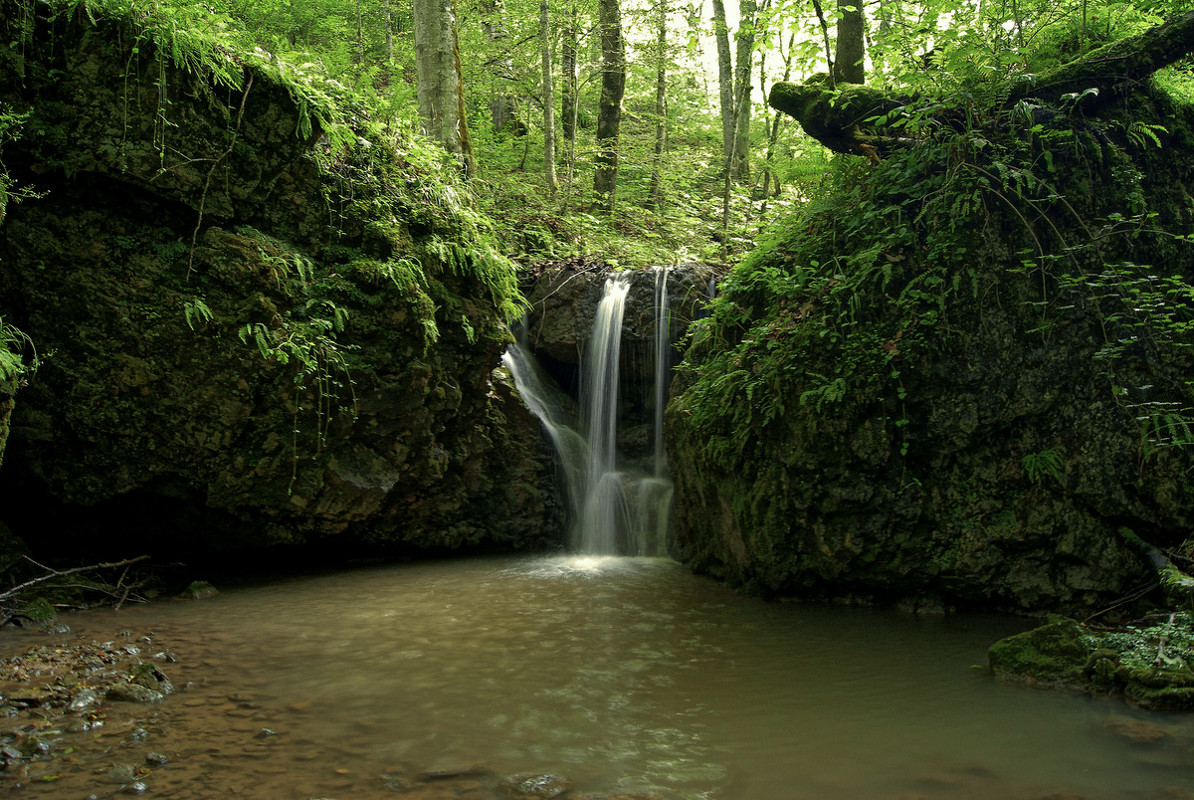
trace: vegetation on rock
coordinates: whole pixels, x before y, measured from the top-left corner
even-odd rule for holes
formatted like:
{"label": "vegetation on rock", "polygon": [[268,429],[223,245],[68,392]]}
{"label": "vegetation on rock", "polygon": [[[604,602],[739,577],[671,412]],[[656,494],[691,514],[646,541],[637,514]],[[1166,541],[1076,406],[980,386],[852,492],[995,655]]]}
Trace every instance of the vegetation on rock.
{"label": "vegetation on rock", "polygon": [[1136,86],[1123,104],[1086,111],[1080,95],[1004,106],[999,83],[966,73],[952,76],[959,84],[901,108],[899,127],[919,146],[837,162],[827,192],[785,223],[722,282],[708,320],[696,325],[669,412],[672,462],[677,484],[677,549],[697,567],[763,593],[923,599],[1019,609],[1090,606],[1120,598],[1148,579],[1144,567],[1116,533],[1125,522],[1157,547],[1181,550],[1191,529],[1192,386],[1190,293],[1194,212],[1194,108],[1157,87]]}
{"label": "vegetation on rock", "polygon": [[175,543],[239,548],[348,534],[353,540],[423,548],[538,544],[554,535],[539,498],[547,473],[533,420],[490,375],[509,337],[504,323],[521,309],[514,267],[498,250],[490,229],[437,151],[402,127],[369,120],[369,110],[316,70],[294,68],[206,26],[187,27],[188,10],[165,7],[143,16],[117,4],[5,2],[5,32],[18,45],[0,56],[5,107],[25,109],[25,135],[4,151],[9,174],[47,196],[10,209],[0,233],[5,292],[0,309],[49,356],[17,406],[6,482],[6,518],[17,532],[46,522],[32,497],[51,498],[69,511],[105,505],[106,513],[59,520],[80,537],[121,516],[119,539],[169,548],[156,531],[172,523],[184,534]]}
{"label": "vegetation on rock", "polygon": [[1097,694],[1121,694],[1138,707],[1158,711],[1194,711],[1194,618],[1186,611],[1151,616],[1115,630],[1101,630],[1085,627],[1071,619],[1055,616],[1036,629],[1001,640],[991,647],[989,653],[990,666],[998,678],[1037,686],[1063,688]]}

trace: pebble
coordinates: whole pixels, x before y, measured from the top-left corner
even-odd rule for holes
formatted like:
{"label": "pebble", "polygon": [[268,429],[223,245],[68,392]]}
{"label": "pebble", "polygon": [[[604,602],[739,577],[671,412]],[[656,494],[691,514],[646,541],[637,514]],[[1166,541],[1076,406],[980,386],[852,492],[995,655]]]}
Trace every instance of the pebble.
{"label": "pebble", "polygon": [[76,712],[83,711],[98,702],[98,696],[92,689],[82,689],[69,704],[69,710]]}
{"label": "pebble", "polygon": [[136,780],[136,767],[130,764],[118,764],[108,771],[104,779],[111,783],[128,784]]}
{"label": "pebble", "polygon": [[169,759],[165,754],[157,752],[152,752],[147,754],[145,758],[147,763],[152,766],[163,766],[169,763]]}
{"label": "pebble", "polygon": [[546,800],[553,800],[565,794],[571,790],[573,784],[565,778],[549,774],[523,773],[503,778],[500,783],[500,787],[506,795],[517,800],[533,800],[540,797]]}

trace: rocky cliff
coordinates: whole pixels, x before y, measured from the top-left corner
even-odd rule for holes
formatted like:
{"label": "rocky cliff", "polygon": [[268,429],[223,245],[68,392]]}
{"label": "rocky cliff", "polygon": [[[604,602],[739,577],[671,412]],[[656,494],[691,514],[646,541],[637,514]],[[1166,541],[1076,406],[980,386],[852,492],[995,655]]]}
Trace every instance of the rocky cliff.
{"label": "rocky cliff", "polygon": [[44,360],[35,380],[19,393],[0,481],[0,509],[14,531],[35,542],[50,528],[109,551],[195,552],[286,543],[323,543],[342,553],[374,543],[398,551],[542,546],[561,535],[550,509],[550,466],[537,424],[494,370],[509,336],[503,321],[518,298],[512,266],[489,246],[485,226],[432,156],[366,120],[364,110],[339,107],[336,84],[212,42],[182,42],[157,18],[92,19],[76,4],[36,5],[5,1],[1,6],[9,46],[0,53],[0,110],[29,114],[18,139],[2,152],[9,173],[45,197],[10,206],[0,232],[0,315],[31,336]]}
{"label": "rocky cliff", "polygon": [[1160,548],[1187,555],[1194,516],[1191,362],[1194,252],[1185,237],[1194,229],[1194,111],[1143,89],[1099,118],[1055,112],[1046,125],[922,130],[919,145],[839,170],[831,196],[812,205],[725,279],[710,318],[698,325],[668,415],[678,555],[693,566],[762,594],[905,601],[924,607],[964,605],[1019,609],[1082,607],[1114,602],[1154,580],[1129,544],[1132,532]]}

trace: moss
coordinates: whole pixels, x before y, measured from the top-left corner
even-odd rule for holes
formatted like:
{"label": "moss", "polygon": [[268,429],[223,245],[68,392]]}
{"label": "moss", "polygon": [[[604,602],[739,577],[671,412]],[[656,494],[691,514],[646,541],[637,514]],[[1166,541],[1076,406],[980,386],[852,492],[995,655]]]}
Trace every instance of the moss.
{"label": "moss", "polygon": [[1194,639],[1194,624],[1188,614],[1175,614],[1156,625],[1156,617],[1116,630],[1092,631],[1067,618],[1052,616],[1044,626],[1004,639],[989,649],[990,669],[1001,679],[1047,687],[1060,687],[1097,694],[1123,695],[1133,705],[1155,711],[1194,711],[1194,670],[1190,670],[1191,644]]}
{"label": "moss", "polygon": [[1088,632],[1073,620],[1062,617],[1054,617],[1044,626],[1002,640],[991,646],[988,653],[990,666],[997,677],[1047,686],[1080,687],[1084,682],[1083,672],[1092,649]]}

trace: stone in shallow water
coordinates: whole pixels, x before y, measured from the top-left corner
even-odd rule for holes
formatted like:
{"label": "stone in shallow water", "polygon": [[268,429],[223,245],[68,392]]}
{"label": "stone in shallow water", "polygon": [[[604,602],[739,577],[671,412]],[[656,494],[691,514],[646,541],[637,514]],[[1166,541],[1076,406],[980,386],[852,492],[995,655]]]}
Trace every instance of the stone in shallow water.
{"label": "stone in shallow water", "polygon": [[1104,728],[1111,733],[1134,742],[1145,743],[1155,742],[1171,736],[1170,730],[1164,726],[1154,722],[1123,717],[1111,717],[1104,722]]}
{"label": "stone in shallow water", "polygon": [[117,701],[143,703],[154,703],[164,699],[163,693],[135,683],[118,683],[107,690],[106,699],[110,701]]}
{"label": "stone in shallow water", "polygon": [[565,778],[549,774],[527,773],[522,773],[503,778],[499,785],[505,795],[516,800],[531,800],[535,798],[544,798],[548,800],[552,800],[566,794],[572,787],[571,782]]}
{"label": "stone in shallow water", "polygon": [[453,764],[429,769],[419,773],[415,778],[420,781],[437,780],[452,778],[476,776],[491,774],[491,770],[479,763],[468,763],[464,764]]}
{"label": "stone in shallow water", "polygon": [[128,784],[135,780],[137,771],[135,766],[130,764],[118,764],[108,771],[105,777],[106,780],[111,783]]}

